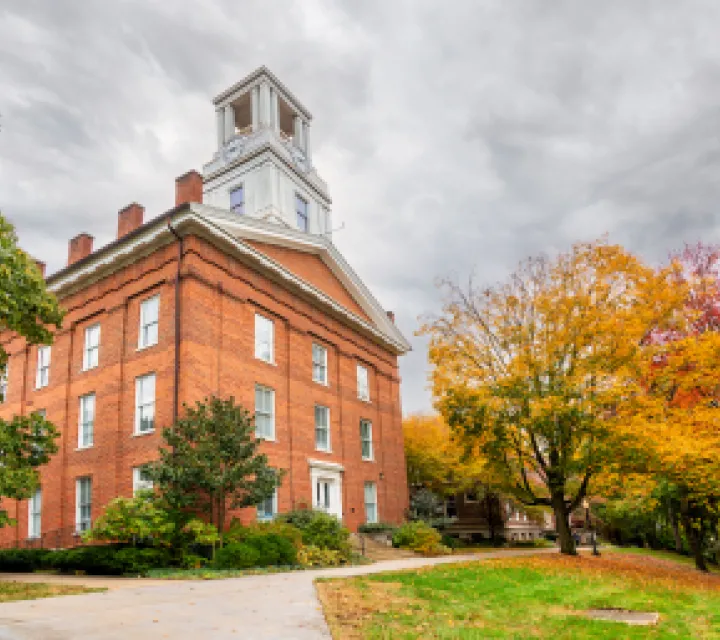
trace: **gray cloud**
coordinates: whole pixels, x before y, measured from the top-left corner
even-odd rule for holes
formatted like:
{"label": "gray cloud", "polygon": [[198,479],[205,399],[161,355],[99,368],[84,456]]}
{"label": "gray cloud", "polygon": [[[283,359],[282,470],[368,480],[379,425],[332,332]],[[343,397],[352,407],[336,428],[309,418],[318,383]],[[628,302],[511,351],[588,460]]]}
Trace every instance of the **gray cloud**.
{"label": "gray cloud", "polygon": [[[334,237],[337,244],[387,308],[395,309],[401,329],[412,336],[421,314],[438,310],[435,276],[476,274],[482,280],[496,281],[525,255],[556,250],[605,233],[655,262],[684,241],[719,240],[717,218],[720,189],[720,5],[711,0],[602,3],[456,0],[450,4],[424,0],[385,2],[178,0],[173,2],[58,0],[0,1],[0,207],[17,226],[23,245],[57,269],[65,263],[67,239],[83,230],[94,234],[101,245],[114,237],[117,209],[136,199],[155,215],[172,205],[174,177],[210,158],[214,142],[212,96],[261,64],[267,64],[313,112],[314,161],[330,185],[336,222],[347,226]],[[413,338],[415,350],[402,363],[405,410],[428,409],[424,339]]]}

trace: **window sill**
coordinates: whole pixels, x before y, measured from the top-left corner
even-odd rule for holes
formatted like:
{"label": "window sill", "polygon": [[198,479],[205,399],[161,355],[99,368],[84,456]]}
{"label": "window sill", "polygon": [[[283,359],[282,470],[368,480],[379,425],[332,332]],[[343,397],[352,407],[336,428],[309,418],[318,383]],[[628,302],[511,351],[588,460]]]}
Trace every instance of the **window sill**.
{"label": "window sill", "polygon": [[277,441],[276,437],[272,437],[272,438],[260,436],[259,437],[256,433],[256,439],[261,441],[263,442],[276,443]]}
{"label": "window sill", "polygon": [[26,538],[27,543],[28,542],[36,541],[40,540],[42,536],[40,535],[31,535]]}
{"label": "window sill", "polygon": [[136,352],[144,351],[158,345],[157,341],[156,343],[145,345],[139,345],[136,350]]}
{"label": "window sill", "polygon": [[367,404],[371,404],[372,402],[370,398],[366,398],[360,397],[358,395],[358,400]]}
{"label": "window sill", "polygon": [[132,437],[139,437],[151,435],[155,433],[155,428],[151,430],[140,432],[133,432]]}
{"label": "window sill", "polygon": [[76,452],[84,451],[90,449],[91,449],[94,447],[94,443],[92,444],[83,446],[79,446],[76,448],[75,449]]}
{"label": "window sill", "polygon": [[277,363],[273,360],[266,360],[262,358],[255,356],[255,359],[260,362],[262,362],[271,366],[277,366]]}
{"label": "window sill", "polygon": [[332,454],[332,449],[322,449],[316,448],[315,451],[320,453],[331,454]]}
{"label": "window sill", "polygon": [[362,462],[368,462],[373,463],[377,461],[372,457],[370,458],[363,458],[365,457],[361,458]]}
{"label": "window sill", "polygon": [[99,364],[91,367],[85,367],[81,368],[80,373],[83,373],[94,370],[99,368]]}
{"label": "window sill", "polygon": [[313,383],[317,384],[324,387],[329,388],[330,386],[329,382],[325,382],[313,379]]}

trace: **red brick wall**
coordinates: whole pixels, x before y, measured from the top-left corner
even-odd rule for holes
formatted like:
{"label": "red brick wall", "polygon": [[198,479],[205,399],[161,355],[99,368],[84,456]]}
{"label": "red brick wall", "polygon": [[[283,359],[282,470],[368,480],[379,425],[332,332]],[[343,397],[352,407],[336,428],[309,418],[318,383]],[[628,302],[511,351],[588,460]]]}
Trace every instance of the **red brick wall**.
{"label": "red brick wall", "polygon": [[[364,519],[363,482],[377,481],[380,520],[401,521],[408,501],[402,438],[397,358],[332,317],[199,238],[186,239],[181,281],[180,402],[193,403],[208,395],[233,396],[253,412],[255,382],[274,388],[276,396],[276,441],[262,444],[273,465],[288,471],[279,492],[280,511],[311,499],[308,458],[333,461],[344,465],[343,506],[345,523],[354,530]],[[93,477],[93,518],[97,517],[111,498],[132,493],[132,467],[156,458],[162,427],[171,424],[173,403],[175,283],[177,246],[173,243],[61,301],[69,313],[53,345],[49,387],[35,391],[36,350],[17,338],[4,340],[10,354],[8,401],[0,406],[0,418],[41,409],[61,431],[60,451],[42,471],[43,506],[42,531],[72,532],[75,522],[75,478],[87,475]],[[156,433],[134,437],[135,377],[156,372]],[[139,306],[143,299],[160,293],[159,345],[138,351]],[[254,359],[254,315],[256,310],[275,321],[275,366]],[[97,394],[94,447],[77,451],[79,396],[92,392]],[[332,454],[314,451],[314,403],[330,407]],[[97,322],[101,324],[100,363],[97,369],[82,371],[84,328]],[[6,503],[11,515],[18,514],[18,526],[0,529],[0,545],[27,538],[27,503]],[[329,386],[312,383],[311,345],[316,340],[328,348]],[[372,419],[375,456],[373,463],[360,460],[359,418]],[[356,365],[359,361],[370,370],[371,402],[357,400]],[[242,520],[253,519],[255,510],[244,510]]]}

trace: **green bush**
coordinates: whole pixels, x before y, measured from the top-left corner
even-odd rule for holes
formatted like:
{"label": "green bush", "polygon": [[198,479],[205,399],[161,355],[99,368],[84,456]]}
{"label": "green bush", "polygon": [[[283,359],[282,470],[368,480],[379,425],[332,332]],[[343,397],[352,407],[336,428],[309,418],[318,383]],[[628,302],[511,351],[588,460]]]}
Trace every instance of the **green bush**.
{"label": "green bush", "polygon": [[397,529],[397,525],[392,524],[388,523],[366,523],[358,526],[358,532],[366,534],[394,533]]}
{"label": "green bush", "polygon": [[23,573],[32,572],[40,569],[47,568],[48,557],[52,552],[45,549],[5,549],[0,551],[0,571],[5,572],[12,572]]}
{"label": "green bush", "polygon": [[292,525],[301,531],[303,546],[312,546],[322,549],[328,549],[338,551],[343,559],[350,559],[352,551],[350,540],[350,533],[336,517],[321,511],[315,511],[307,509],[299,509],[278,516],[278,520]]}
{"label": "green bush", "polygon": [[171,562],[170,552],[164,549],[153,548],[120,547],[112,545],[105,546],[91,546],[55,551],[48,557],[49,567],[68,573],[81,572],[90,575],[145,575],[150,569],[168,567]]}
{"label": "green bush", "polygon": [[302,532],[295,526],[283,521],[274,520],[269,522],[261,522],[255,523],[245,526],[236,521],[232,523],[229,529],[224,535],[224,541],[230,543],[243,542],[249,537],[272,534],[285,539],[298,549],[302,546],[303,538]]}
{"label": "green bush", "polygon": [[217,551],[214,562],[214,567],[222,569],[245,569],[259,566],[260,552],[254,547],[245,543],[232,543],[224,546]]}
{"label": "green bush", "polygon": [[421,521],[407,523],[401,526],[393,535],[392,543],[396,547],[410,549],[423,555],[441,555],[449,552],[449,549],[441,543],[442,538],[439,532]]}
{"label": "green bush", "polygon": [[346,563],[347,561],[339,551],[330,549],[321,549],[312,545],[309,545],[302,548],[298,553],[298,561],[301,566],[306,567],[315,567],[338,566]]}

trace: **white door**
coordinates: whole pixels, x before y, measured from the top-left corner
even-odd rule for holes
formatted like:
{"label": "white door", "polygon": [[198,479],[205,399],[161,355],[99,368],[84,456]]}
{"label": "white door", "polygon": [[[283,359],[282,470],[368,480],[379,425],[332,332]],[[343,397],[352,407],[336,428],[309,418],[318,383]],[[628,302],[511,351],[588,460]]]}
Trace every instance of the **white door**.
{"label": "white door", "polygon": [[311,461],[311,486],[313,507],[333,515],[341,521],[343,516],[342,493],[342,467],[335,463]]}
{"label": "white door", "polygon": [[331,487],[332,481],[328,479],[319,479],[316,481],[315,494],[315,507],[322,510],[330,512],[331,507],[331,495],[332,489]]}

